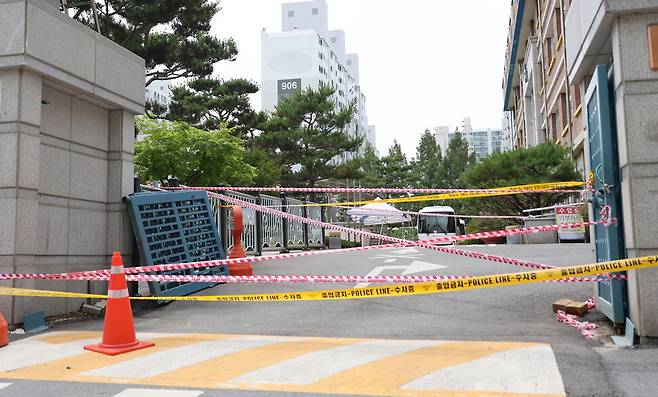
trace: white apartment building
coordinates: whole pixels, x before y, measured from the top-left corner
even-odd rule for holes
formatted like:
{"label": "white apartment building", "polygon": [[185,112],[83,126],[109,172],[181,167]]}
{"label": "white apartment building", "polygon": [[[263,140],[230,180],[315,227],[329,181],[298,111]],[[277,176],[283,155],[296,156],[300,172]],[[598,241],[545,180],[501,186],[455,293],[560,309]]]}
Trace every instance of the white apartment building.
{"label": "white apartment building", "polygon": [[[475,154],[478,161],[495,153],[511,150],[511,138],[508,130],[498,128],[472,129],[471,120],[469,117],[464,117],[461,130],[462,137],[467,140],[469,146],[469,150]],[[440,126],[434,128],[434,133],[436,142],[441,148],[444,155],[449,143],[455,135],[455,131],[451,132],[448,126]]]}
{"label": "white apartment building", "polygon": [[[306,88],[317,89],[324,86],[335,88],[334,100],[339,108],[347,107],[352,101],[356,102],[355,116],[348,129],[349,134],[363,136],[375,147],[374,127],[370,135],[366,107],[366,98],[361,89],[359,81],[359,59],[357,54],[347,54],[345,48],[345,33],[341,30],[328,30],[328,9],[326,0],[314,0],[302,2],[282,4],[282,32],[269,33],[263,30],[261,37],[262,44],[261,55],[262,107],[264,111],[272,112],[280,100]],[[343,154],[343,160],[351,158],[351,154]]]}
{"label": "white apartment building", "polygon": [[166,81],[158,80],[154,80],[145,90],[145,98],[147,102],[150,101],[155,102],[167,108],[168,108],[172,98],[171,85]]}
{"label": "white apartment building", "polygon": [[449,141],[448,136],[450,132],[449,126],[439,126],[434,128],[434,132],[435,140],[437,144],[440,148],[444,155],[448,145]]}

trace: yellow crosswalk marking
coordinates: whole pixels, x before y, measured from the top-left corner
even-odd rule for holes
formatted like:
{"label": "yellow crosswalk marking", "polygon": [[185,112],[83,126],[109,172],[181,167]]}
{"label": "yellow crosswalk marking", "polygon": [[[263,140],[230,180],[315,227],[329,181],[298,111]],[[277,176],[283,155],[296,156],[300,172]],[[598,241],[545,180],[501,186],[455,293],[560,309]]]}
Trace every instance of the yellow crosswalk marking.
{"label": "yellow crosswalk marking", "polygon": [[[214,334],[152,334],[150,339],[156,342],[156,347],[115,356],[108,356],[82,350],[82,345],[102,336],[97,332],[61,332],[15,342],[13,353],[18,361],[0,374],[0,379],[23,379],[148,385],[157,386],[318,393],[334,393],[370,396],[382,395],[398,397],[422,396],[505,397],[564,397],[563,384],[550,346],[541,343],[395,340],[304,337],[284,337]],[[21,351],[44,351],[57,350],[44,358],[18,357]],[[528,365],[540,368],[530,380],[519,378],[518,374],[527,375]],[[473,373],[473,382],[462,368],[479,368],[486,373]],[[497,364],[505,366],[509,356],[515,358],[506,373]],[[514,384],[514,392],[505,389],[505,379]],[[308,368],[308,373],[299,373],[301,367]]]}
{"label": "yellow crosswalk marking", "polygon": [[318,338],[305,341],[297,341],[277,343],[270,345],[258,347],[230,354],[154,377],[142,379],[144,384],[156,384],[166,386],[178,386],[184,383],[191,387],[213,388],[222,386],[231,388],[231,385],[224,383],[237,376],[305,354],[347,344],[355,343],[359,340],[344,339],[344,340]]}
{"label": "yellow crosswalk marking", "polygon": [[[66,380],[71,381],[92,381],[117,383],[112,379],[106,379],[98,377],[91,377],[79,375],[84,372],[131,360],[143,356],[146,351],[135,351],[116,356],[109,356],[91,352],[85,352],[81,350],[81,354],[75,356],[17,369],[10,372],[0,372],[0,378],[4,377],[16,379]],[[167,337],[155,339],[156,346],[148,350],[148,354],[198,342],[200,337],[206,340],[207,336],[197,335],[189,335],[184,337]],[[69,339],[75,340],[88,339],[89,335],[83,338],[73,339],[79,335],[70,335]],[[224,335],[213,335],[214,339],[228,337]],[[58,343],[62,343],[67,338],[61,337]],[[131,383],[123,381],[120,383]]]}
{"label": "yellow crosswalk marking", "polygon": [[462,342],[453,342],[416,350],[383,359],[334,375],[314,384],[309,387],[307,391],[334,390],[338,393],[362,393],[366,391],[387,395],[413,380],[436,370],[467,362],[495,353],[511,349],[530,346],[532,344],[518,343]]}

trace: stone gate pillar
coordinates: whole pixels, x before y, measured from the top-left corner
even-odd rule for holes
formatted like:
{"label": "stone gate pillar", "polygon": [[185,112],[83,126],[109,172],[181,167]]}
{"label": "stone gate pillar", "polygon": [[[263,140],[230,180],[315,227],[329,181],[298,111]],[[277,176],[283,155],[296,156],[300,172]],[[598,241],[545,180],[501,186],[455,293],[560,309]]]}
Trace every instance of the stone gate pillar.
{"label": "stone gate pillar", "polygon": [[[124,262],[130,264],[132,260],[130,227],[120,198],[133,191],[133,154],[134,116],[144,111],[144,61],[140,58],[60,12],[52,3],[39,0],[5,0],[0,3],[0,273],[22,272],[47,273],[77,271],[107,268],[112,251],[122,250]],[[64,299],[0,297],[0,309],[11,323],[20,322],[25,313],[43,309],[47,315],[75,311],[83,300]],[[96,283],[51,281],[19,281],[0,285],[81,292],[103,292],[104,286]]]}

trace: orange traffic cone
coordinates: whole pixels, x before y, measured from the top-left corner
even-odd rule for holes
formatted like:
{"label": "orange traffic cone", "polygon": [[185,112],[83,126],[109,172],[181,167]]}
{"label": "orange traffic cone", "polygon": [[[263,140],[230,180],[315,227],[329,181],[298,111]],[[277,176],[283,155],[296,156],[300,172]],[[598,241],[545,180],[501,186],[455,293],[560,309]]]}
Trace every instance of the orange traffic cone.
{"label": "orange traffic cone", "polygon": [[130,301],[120,252],[114,252],[112,258],[110,279],[102,342],[98,344],[84,346],[84,349],[109,355],[116,355],[136,350],[154,346],[154,342],[141,342],[136,339]]}
{"label": "orange traffic cone", "polygon": [[8,337],[8,324],[1,312],[0,313],[0,347],[6,346],[9,342]]}
{"label": "orange traffic cone", "polygon": [[[247,256],[242,244],[241,238],[244,227],[243,224],[243,219],[242,208],[239,206],[232,206],[233,218],[233,228],[232,232],[233,238],[233,246],[228,257],[231,259],[238,258],[246,258]],[[245,263],[233,263],[229,264],[229,274],[235,276],[249,276],[253,275],[253,268],[251,262]]]}

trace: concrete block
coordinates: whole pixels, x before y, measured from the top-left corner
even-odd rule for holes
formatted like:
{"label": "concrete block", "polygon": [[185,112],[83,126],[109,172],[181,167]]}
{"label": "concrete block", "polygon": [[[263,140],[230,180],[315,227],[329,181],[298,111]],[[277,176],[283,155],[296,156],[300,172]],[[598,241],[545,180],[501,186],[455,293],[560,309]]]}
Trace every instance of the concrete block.
{"label": "concrete block", "polygon": [[623,221],[624,235],[626,248],[632,248],[636,247],[635,236],[635,231],[634,227],[635,223],[633,215],[633,198],[631,194],[631,180],[629,176],[630,172],[630,166],[627,166],[621,169],[622,175],[621,190],[622,188],[622,209]]}
{"label": "concrete block", "polygon": [[18,69],[9,69],[5,70],[0,70],[0,122],[11,122],[19,120],[19,101],[20,73]]}
{"label": "concrete block", "polygon": [[38,136],[34,136],[29,134],[21,133],[18,137],[19,141],[18,170],[18,186],[30,189],[39,189],[40,158],[40,140]]}
{"label": "concrete block", "polygon": [[20,97],[20,120],[25,123],[29,123],[36,126],[40,125],[41,119],[42,80],[40,75],[25,69],[21,70],[21,84],[20,88],[21,92]]}
{"label": "concrete block", "polygon": [[658,269],[653,268],[628,272],[629,279],[628,284],[630,302],[629,303],[631,319],[636,326],[638,335],[643,336],[658,336],[658,309],[654,302],[658,302],[658,290],[654,287],[658,281]]}
{"label": "concrete block", "polygon": [[15,240],[16,218],[16,199],[10,199],[0,199],[0,218],[0,237],[0,255],[15,255]]}
{"label": "concrete block", "polygon": [[77,22],[59,18],[66,17],[53,8],[43,9],[32,3],[28,3],[27,28],[27,39],[26,52],[36,58],[85,80],[90,82],[94,82],[94,69],[95,36],[93,31],[85,31],[83,26],[77,26]]}
{"label": "concrete block", "polygon": [[72,124],[71,141],[105,151],[108,151],[109,139],[108,135],[109,121],[109,116],[107,110],[95,105],[77,98],[73,98],[72,103]]}
{"label": "concrete block", "polygon": [[110,118],[109,125],[109,150],[115,152],[124,152],[134,154],[134,115],[128,112],[121,110],[112,110],[109,114]]}
{"label": "concrete block", "polygon": [[[61,314],[66,312],[66,299],[60,298],[16,298],[14,305],[14,322],[20,322],[25,314],[43,310],[46,316]],[[67,288],[66,281],[54,280],[22,280],[16,283],[17,287],[22,288],[57,291],[66,291]],[[47,269],[38,268],[33,266],[30,267],[26,266],[16,271],[25,272],[66,272],[66,266],[58,267],[50,267]]]}
{"label": "concrete block", "polygon": [[0,134],[0,188],[5,187],[14,187],[17,183],[17,140],[18,134]]}
{"label": "concrete block", "polygon": [[107,236],[108,236],[107,242],[108,256],[117,251],[121,252],[124,255],[128,255],[132,253],[133,237],[132,227],[131,227],[127,211],[124,205],[121,211],[110,212],[107,214],[108,224]]}
{"label": "concrete block", "polygon": [[39,216],[38,229],[38,236],[39,250],[37,251],[39,255],[66,255],[68,252],[68,221],[69,209],[55,206],[49,206],[41,204],[38,211]]}
{"label": "concrete block", "polygon": [[615,113],[617,128],[618,158],[620,167],[624,167],[629,161],[628,145],[627,141],[626,116],[624,101],[625,99],[624,91],[625,85],[616,90],[616,102]]}
{"label": "concrete block", "polygon": [[33,255],[38,252],[38,212],[39,204],[38,200],[18,198],[16,202],[16,254]]}
{"label": "concrete block", "polygon": [[656,186],[658,186],[658,175],[653,178],[637,178],[631,183],[632,211],[634,230],[635,244],[631,248],[658,249],[658,241],[655,236],[658,236],[658,212],[655,208],[656,196]]}
{"label": "concrete block", "polygon": [[97,85],[121,96],[140,104],[144,104],[145,90],[144,74],[145,74],[144,62],[141,58],[120,48],[114,43],[99,39],[96,43],[96,56],[95,60],[96,70],[95,80]]}
{"label": "concrete block", "polygon": [[[11,305],[12,307],[12,297],[0,296],[0,313],[2,313],[9,322],[9,320],[12,314]],[[13,266],[4,266],[0,265],[0,273],[13,273]],[[5,287],[13,287],[13,282],[9,280],[0,281],[0,286]],[[11,259],[11,256],[6,258]]]}
{"label": "concrete block", "polygon": [[108,203],[120,203],[123,197],[133,192],[134,188],[133,180],[134,172],[134,166],[132,161],[127,161],[118,160],[109,162],[108,183]]}
{"label": "concrete block", "polygon": [[23,2],[6,3],[4,2],[0,4],[0,36],[3,42],[0,48],[0,56],[19,54],[24,53],[25,37],[25,6]]}
{"label": "concrete block", "polygon": [[108,177],[108,164],[105,160],[83,155],[76,153],[71,153],[71,169],[70,192],[70,197],[80,199],[106,203],[107,199]]}
{"label": "concrete block", "polygon": [[61,139],[70,140],[71,136],[71,118],[72,96],[61,91],[44,84],[42,91],[42,99],[48,103],[42,105],[42,111],[41,132]]}
{"label": "concrete block", "polygon": [[42,144],[40,148],[40,153],[39,188],[39,192],[43,194],[54,195],[62,197],[68,197],[70,184],[70,159],[71,155],[69,151],[47,145]]}
{"label": "concrete block", "polygon": [[658,23],[658,14],[633,14],[620,16],[618,20],[618,29],[620,52],[621,57],[614,58],[620,58],[622,78],[625,80],[650,80],[658,78],[658,71],[651,71],[648,55],[648,48],[647,25]]}
{"label": "concrete block", "polygon": [[632,163],[640,162],[647,163],[658,162],[658,154],[655,149],[658,144],[658,113],[654,110],[658,108],[658,93],[643,95],[626,95],[624,98],[625,141],[626,141],[627,162]]}
{"label": "concrete block", "polygon": [[93,211],[70,208],[69,225],[69,239],[68,243],[69,251],[69,255],[98,255],[106,252],[107,231],[107,214],[103,211]]}

